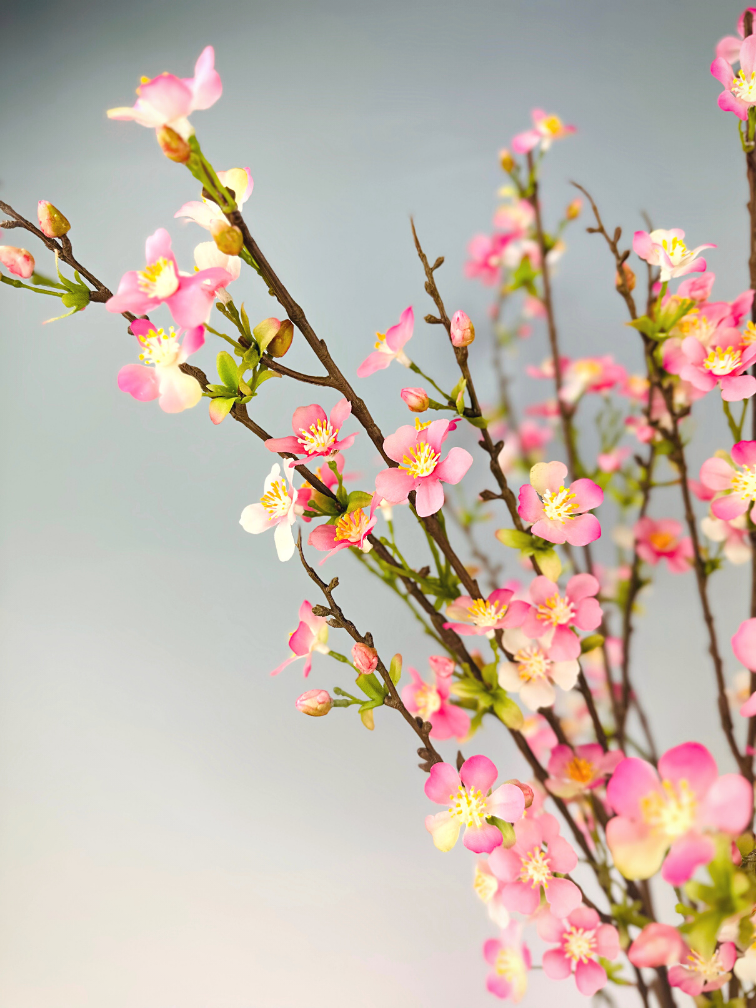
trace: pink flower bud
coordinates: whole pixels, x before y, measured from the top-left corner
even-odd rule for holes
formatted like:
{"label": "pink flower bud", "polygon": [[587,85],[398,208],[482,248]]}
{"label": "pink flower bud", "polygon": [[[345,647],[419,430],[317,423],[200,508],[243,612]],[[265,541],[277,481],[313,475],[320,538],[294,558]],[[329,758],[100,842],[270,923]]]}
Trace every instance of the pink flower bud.
{"label": "pink flower bud", "polygon": [[500,165],[505,172],[509,173],[515,168],[515,161],[510,151],[507,148],[500,150],[499,155]]}
{"label": "pink flower bud", "polygon": [[474,341],[475,335],[474,327],[468,316],[462,311],[457,311],[452,318],[451,323],[451,341],[455,347],[467,347]]}
{"label": "pink flower bud", "polygon": [[289,349],[293,340],[293,324],[287,319],[282,322],[276,318],[270,317],[259,323],[253,330],[253,334],[261,349],[268,352],[271,357],[283,357]]}
{"label": "pink flower bud", "polygon": [[627,953],[630,962],[637,967],[651,967],[668,966],[678,963],[683,957],[685,950],[685,944],[679,932],[672,926],[661,923],[654,922],[645,926],[641,932],[632,943]]}
{"label": "pink flower bud", "polygon": [[426,411],[429,407],[429,397],[426,391],[422,388],[406,388],[401,390],[401,397],[411,411],[419,413]]}
{"label": "pink flower bud", "polygon": [[622,276],[618,270],[615,276],[615,286],[619,289],[622,285],[623,276],[628,291],[632,292],[635,287],[636,281],[635,273],[627,263],[622,263]]}
{"label": "pink flower bud", "polygon": [[299,711],[313,717],[320,717],[326,715],[330,710],[332,706],[332,699],[327,691],[320,689],[314,689],[304,692],[296,701],[296,706]]}
{"label": "pink flower bud", "polygon": [[451,659],[445,656],[429,656],[429,664],[436,675],[448,677],[452,675],[455,667],[455,662]]}
{"label": "pink flower bud", "polygon": [[167,158],[177,163],[187,163],[192,153],[191,148],[186,140],[179,134],[169,126],[165,125],[156,130],[156,137],[161,149]]}
{"label": "pink flower bud", "polygon": [[35,262],[34,258],[27,250],[11,246],[0,245],[0,265],[5,266],[8,271],[24,279],[30,278],[34,272],[35,266]]}
{"label": "pink flower bud", "polygon": [[210,228],[212,236],[219,251],[226,255],[238,256],[243,246],[243,236],[241,230],[236,226],[232,225],[225,220],[216,219],[212,221]]}
{"label": "pink flower bud", "polygon": [[582,208],[582,198],[576,197],[567,206],[565,215],[567,220],[574,220],[580,215]]}
{"label": "pink flower bud", "polygon": [[71,226],[69,222],[61,212],[53,205],[49,201],[43,200],[38,201],[38,220],[40,228],[47,237],[53,238],[57,238],[67,234]]}
{"label": "pink flower bud", "polygon": [[377,668],[378,660],[377,651],[365,644],[361,643],[356,643],[352,649],[352,656],[354,664],[360,674],[367,674],[371,673]]}
{"label": "pink flower bud", "polygon": [[522,791],[525,799],[525,809],[530,808],[533,803],[535,795],[533,790],[528,784],[516,779],[512,779],[505,782],[505,783],[514,785]]}

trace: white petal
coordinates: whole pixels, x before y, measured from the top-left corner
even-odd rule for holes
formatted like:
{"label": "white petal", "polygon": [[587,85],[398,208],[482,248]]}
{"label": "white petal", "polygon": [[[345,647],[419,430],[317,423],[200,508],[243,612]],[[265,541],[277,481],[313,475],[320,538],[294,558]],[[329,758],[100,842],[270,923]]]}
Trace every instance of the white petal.
{"label": "white petal", "polygon": [[425,827],[431,833],[434,844],[438,849],[444,852],[450,851],[456,843],[460,829],[460,824],[451,818],[449,810],[433,815],[426,816]]}
{"label": "white petal", "polygon": [[253,534],[257,534],[265,531],[272,527],[274,523],[270,519],[266,510],[260,502],[246,506],[240,517],[240,523],[246,531]]}
{"label": "white petal", "polygon": [[531,643],[531,639],[525,635],[523,631],[519,628],[510,628],[504,630],[503,637],[503,646],[509,653],[513,654],[517,651],[527,646]]}
{"label": "white petal", "polygon": [[518,692],[521,688],[523,684],[518,671],[518,666],[514,663],[507,661],[502,661],[498,668],[498,680],[500,687],[510,692]]}
{"label": "white petal", "polygon": [[577,679],[579,671],[579,664],[577,660],[554,662],[551,667],[550,674],[553,680],[564,690],[569,690],[573,688]]}
{"label": "white petal", "polygon": [[278,555],[279,561],[287,561],[293,556],[295,549],[295,543],[290,524],[285,521],[280,521],[277,525],[275,530],[274,537],[275,544]]}
{"label": "white petal", "polygon": [[520,698],[525,705],[531,710],[536,710],[542,707],[547,707],[553,705],[555,698],[555,692],[550,682],[544,679],[534,680],[523,685],[520,691]]}

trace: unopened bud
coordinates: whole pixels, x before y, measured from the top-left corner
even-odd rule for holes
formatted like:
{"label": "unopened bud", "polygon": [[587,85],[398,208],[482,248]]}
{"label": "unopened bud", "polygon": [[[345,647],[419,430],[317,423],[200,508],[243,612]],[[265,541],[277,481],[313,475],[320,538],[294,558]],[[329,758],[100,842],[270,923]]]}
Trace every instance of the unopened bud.
{"label": "unopened bud", "polygon": [[333,702],[331,697],[327,691],[320,689],[314,689],[304,692],[296,701],[296,706],[299,711],[313,717],[320,717],[326,715],[331,709]]}
{"label": "unopened bud", "polygon": [[505,172],[509,173],[515,168],[515,161],[511,153],[508,149],[504,148],[499,153],[500,165]]}
{"label": "unopened bud", "polygon": [[226,255],[234,256],[238,256],[243,246],[243,236],[241,230],[224,219],[214,219],[211,224],[210,229],[212,236],[219,251]]}
{"label": "unopened bud", "polygon": [[567,206],[565,214],[567,220],[572,220],[577,219],[581,212],[583,203],[582,198],[576,197]]}
{"label": "unopened bud", "polygon": [[282,321],[271,316],[259,323],[253,330],[253,334],[262,351],[267,351],[271,357],[283,357],[290,347],[293,339],[293,325],[289,319]]}
{"label": "unopened bud", "polygon": [[451,323],[451,341],[455,347],[465,347],[471,345],[475,338],[475,329],[469,317],[462,311],[457,311],[452,318]]}
{"label": "unopened bud", "polygon": [[34,272],[35,266],[35,261],[33,256],[27,250],[11,246],[0,245],[0,265],[4,266],[8,271],[24,279],[30,278]]}
{"label": "unopened bud", "polygon": [[429,656],[429,663],[432,670],[438,675],[448,677],[452,675],[455,667],[455,662],[451,659],[445,656]]}
{"label": "unopened bud", "polygon": [[525,807],[526,809],[531,807],[533,803],[535,795],[531,786],[517,779],[512,779],[505,782],[505,783],[514,785],[522,791],[525,799]]}
{"label": "unopened bud", "polygon": [[38,219],[40,228],[47,237],[54,238],[62,237],[69,232],[71,226],[68,220],[57,208],[48,201],[41,199],[38,203]]}
{"label": "unopened bud", "polygon": [[174,162],[183,164],[187,163],[192,153],[191,148],[187,141],[178,133],[169,126],[165,125],[156,130],[156,134],[157,140],[163,152],[168,159]]}
{"label": "unopened bud", "polygon": [[357,642],[352,649],[352,656],[354,664],[360,674],[370,674],[377,668],[378,660],[378,656],[376,650],[363,643]]}
{"label": "unopened bud", "polygon": [[632,292],[635,287],[636,281],[636,277],[632,269],[627,263],[623,263],[621,268],[622,274],[618,270],[615,277],[615,286],[619,289],[622,285],[622,280],[623,278],[628,291]]}
{"label": "unopened bud", "polygon": [[646,925],[632,943],[627,953],[630,962],[638,968],[647,967],[657,968],[664,965],[669,966],[678,963],[685,953],[685,943],[679,932],[673,926],[662,923],[653,922]]}
{"label": "unopened bud", "polygon": [[401,397],[411,411],[419,413],[426,411],[429,407],[429,397],[426,391],[422,388],[406,388],[401,390]]}

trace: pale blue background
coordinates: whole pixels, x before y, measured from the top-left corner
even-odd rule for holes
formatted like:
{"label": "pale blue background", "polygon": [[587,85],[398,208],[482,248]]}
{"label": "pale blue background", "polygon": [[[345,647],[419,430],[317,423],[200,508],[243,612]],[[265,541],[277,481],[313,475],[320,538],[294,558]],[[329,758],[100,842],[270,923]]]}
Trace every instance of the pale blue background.
{"label": "pale blue background", "polygon": [[[270,459],[254,438],[230,421],[215,429],[202,406],[178,418],[118,393],[114,376],[135,351],[121,321],[95,306],[71,320],[40,327],[56,305],[3,287],[3,630],[0,1002],[13,1008],[468,1008],[489,1004],[479,946],[493,931],[470,888],[472,857],[462,849],[440,856],[421,825],[428,809],[409,731],[390,711],[379,713],[374,735],[341,711],[324,720],[305,719],[292,706],[303,685],[297,665],[274,681],[266,673],[284,657],[300,600],[315,597],[295,564],[279,565],[270,538],[251,539],[236,524],[242,507],[256,498]],[[162,158],[147,130],[105,119],[105,108],[130,102],[140,75],[169,69],[188,76],[201,47],[213,42],[226,93],[217,107],[194,117],[204,147],[219,168],[249,163],[256,182],[246,217],[260,242],[349,374],[408,303],[429,310],[407,228],[411,211],[431,255],[447,255],[439,277],[449,308],[465,307],[483,330],[488,294],[461,277],[465,243],[488,224],[500,176],[495,153],[541,104],[580,128],[549,160],[545,204],[551,221],[573,194],[566,181],[575,177],[594,191],[608,222],[632,231],[646,208],[659,226],[683,226],[694,244],[711,240],[719,297],[732,298],[746,286],[745,181],[734,118],[716,109],[717,84],[707,73],[716,39],[734,30],[737,3],[510,0],[342,2],[322,1],[43,3],[3,8],[1,196],[31,216],[39,198],[51,199],[71,218],[77,254],[110,285],[142,262],[144,237],[159,226],[169,226],[185,265],[202,233],[171,219],[197,189],[189,174]],[[662,575],[637,639],[638,674],[665,745],[700,736],[725,758],[713,718],[713,687],[690,578]],[[563,344],[570,353],[606,352],[637,368],[641,362],[601,243],[575,226],[556,289]],[[388,655],[397,649],[423,668],[429,649],[412,622],[341,556],[325,568],[344,577],[349,612]],[[396,366],[362,384],[385,432],[407,418],[397,393],[409,376]],[[746,575],[731,571],[712,582],[724,642],[745,615]],[[267,428],[284,435],[299,389],[269,384],[254,411]],[[410,352],[443,377],[453,373],[437,330],[419,326]],[[475,747],[493,755],[506,776],[522,772],[503,733],[492,727]],[[236,287],[255,319],[275,312],[275,305],[250,273]],[[714,400],[693,458],[729,443]],[[582,1003],[571,984],[557,986],[534,973],[529,1005],[549,996]],[[308,687],[342,683],[340,666],[318,656]],[[371,475],[374,456],[362,435],[350,458]],[[523,350],[533,362],[546,355],[541,332]],[[484,374],[488,355],[482,340],[472,349],[473,364]],[[520,385],[521,401],[544,394],[543,387]],[[300,346],[288,360],[315,369]],[[654,513],[678,508],[673,494]],[[482,468],[470,485],[489,484]],[[214,347],[197,357],[210,367]]]}

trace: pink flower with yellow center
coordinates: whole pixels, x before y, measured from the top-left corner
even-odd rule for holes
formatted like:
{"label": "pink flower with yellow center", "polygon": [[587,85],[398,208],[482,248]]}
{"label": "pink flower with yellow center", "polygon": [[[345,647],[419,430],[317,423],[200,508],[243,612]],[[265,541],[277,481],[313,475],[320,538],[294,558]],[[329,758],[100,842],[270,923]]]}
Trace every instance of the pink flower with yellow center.
{"label": "pink flower with yellow center", "polygon": [[329,551],[321,564],[336,552],[353,546],[366,554],[373,548],[368,538],[376,523],[375,512],[381,501],[380,494],[373,495],[368,515],[361,507],[340,516],[331,523],[320,525],[309,534],[308,543],[321,551]]}
{"label": "pink flower with yellow center", "polygon": [[655,520],[645,516],[636,523],[633,530],[636,542],[636,550],[641,559],[653,566],[665,559],[670,573],[684,573],[690,570],[693,558],[693,549],[690,537],[682,537],[682,524],[674,519]]}
{"label": "pink flower with yellow center", "polygon": [[414,323],[414,313],[411,305],[402,314],[398,323],[387,330],[386,334],[376,333],[377,339],[374,349],[357,369],[357,377],[366,377],[379,370],[387,368],[394,359],[408,368],[411,362],[402,348],[412,338]]}
{"label": "pink flower with yellow center", "polygon": [[451,682],[451,676],[439,670],[436,665],[433,682],[425,682],[415,668],[407,668],[412,681],[402,689],[402,699],[409,712],[432,724],[431,738],[443,740],[455,737],[461,742],[469,735],[470,717],[467,712],[449,701]]}
{"label": "pink flower with yellow center", "polygon": [[551,632],[549,655],[553,660],[564,661],[575,659],[580,655],[580,638],[570,629],[593,630],[601,624],[603,612],[596,598],[600,588],[598,580],[591,574],[578,574],[568,580],[564,596],[560,595],[558,585],[542,575],[532,581],[529,590],[531,603],[522,625],[523,634],[531,638],[540,638]]}
{"label": "pink flower with yellow center", "polygon": [[435,420],[428,424],[405,425],[384,440],[384,450],[388,457],[398,463],[397,467],[387,468],[376,476],[376,490],[386,502],[393,505],[405,502],[411,492],[416,491],[416,509],[419,517],[426,517],[437,512],[445,504],[442,482],[458,484],[472,464],[472,456],[463,448],[453,447],[445,458],[441,459],[441,445],[450,431],[454,430],[456,422],[444,420]]}
{"label": "pink flower with yellow center", "polygon": [[558,917],[565,917],[581,903],[581,892],[577,885],[568,879],[555,875],[571,872],[577,866],[577,855],[567,840],[559,835],[559,824],[555,817],[546,812],[534,818],[524,818],[515,823],[516,843],[509,848],[500,847],[489,856],[488,865],[493,874],[504,884],[501,895],[502,902],[507,909],[528,915],[534,913],[539,906],[542,892],[553,913]]}
{"label": "pink flower with yellow center", "polygon": [[552,794],[567,800],[575,798],[601,785],[607,776],[612,773],[624,758],[624,753],[619,750],[605,752],[597,742],[573,747],[564,744],[556,745],[552,750],[548,765],[549,778],[545,782],[548,789]]}
{"label": "pink flower with yellow center", "polygon": [[710,833],[719,831],[735,837],[743,830],[751,815],[752,789],[747,780],[736,773],[718,776],[716,762],[706,748],[698,743],[689,742],[669,750],[660,757],[658,774],[652,765],[639,758],[629,757],[620,762],[607,787],[607,801],[617,814],[607,825],[606,836],[616,866],[625,877],[632,879],[647,879],[662,867],[662,877],[672,885],[680,885],[691,877],[696,867],[709,862],[716,852]]}
{"label": "pink flower with yellow center", "polygon": [[196,62],[194,77],[181,79],[166,72],[152,79],[143,78],[137,91],[138,97],[133,107],[121,107],[108,110],[108,118],[120,120],[132,120],[145,127],[154,128],[169,126],[186,139],[195,133],[188,117],[193,111],[207,109],[219,99],[222,93],[221,79],[214,67],[214,48],[207,45]]}
{"label": "pink flower with yellow center", "polygon": [[635,231],[633,239],[633,249],[640,258],[660,268],[659,280],[664,283],[671,279],[695,272],[704,272],[706,268],[706,261],[697,255],[704,249],[717,247],[711,244],[703,244],[693,249],[688,249],[684,242],[685,232],[680,229],[656,229],[649,233],[644,231]]}
{"label": "pink flower with yellow center", "polygon": [[165,412],[176,413],[195,406],[202,396],[202,390],[197,380],[181,371],[180,366],[193,353],[204,345],[204,327],[200,325],[187,331],[181,340],[171,326],[167,334],[163,329],[157,329],[149,320],[137,319],[130,326],[139,343],[139,359],[144,363],[125,365],[118,373],[118,387],[139,401],[148,401],[159,397],[159,405]]}
{"label": "pink flower with yellow center", "polygon": [[700,471],[700,480],[704,486],[719,494],[713,501],[711,507],[712,513],[718,518],[729,521],[743,514],[750,509],[751,520],[756,519],[756,441],[747,441],[743,440],[734,445],[730,454],[722,452],[704,462]]}
{"label": "pink flower with yellow center", "polygon": [[483,945],[483,954],[486,961],[492,968],[486,980],[486,987],[489,992],[502,999],[511,999],[515,1004],[520,1002],[527,991],[528,975],[531,965],[531,957],[528,947],[522,941],[522,925],[517,922],[512,922],[502,929],[499,938],[490,939]]}
{"label": "pink flower with yellow center", "polygon": [[296,520],[296,503],[297,493],[291,481],[295,463],[288,461],[283,465],[285,475],[281,475],[281,466],[275,462],[265,480],[263,494],[258,502],[244,508],[239,522],[248,533],[257,534],[275,528],[274,540],[279,560],[286,561],[293,555],[295,548],[292,526]]}
{"label": "pink flower with yellow center", "polygon": [[512,235],[497,234],[492,236],[477,234],[468,243],[467,250],[470,258],[466,262],[464,268],[465,276],[472,279],[479,279],[485,286],[493,286],[500,277],[502,265],[502,253],[507,245],[512,239]]}
{"label": "pink flower with yellow center", "polygon": [[461,620],[465,622],[449,622],[444,625],[462,635],[484,635],[490,639],[493,638],[497,629],[520,625],[528,612],[529,606],[525,601],[511,601],[514,593],[511,589],[503,588],[491,592],[487,599],[473,599],[469,596],[461,595],[446,607],[446,615],[452,620]]}
{"label": "pink flower with yellow center", "polygon": [[[747,120],[750,107],[756,105],[756,37],[750,36],[740,44],[738,53],[732,47],[725,50],[729,59],[719,51],[710,68],[710,72],[724,87],[718,98],[718,104],[721,110],[733,112],[741,120]],[[740,62],[740,68],[736,74],[730,60]]]}
{"label": "pink flower with yellow center", "polygon": [[317,404],[297,408],[293,415],[292,422],[293,436],[265,440],[266,447],[273,452],[288,452],[310,458],[322,456],[327,458],[342,450],[351,447],[357,435],[355,432],[339,440],[340,429],[351,413],[351,405],[346,398],[341,398],[331,411],[330,416]]}
{"label": "pink flower with yellow center", "polygon": [[574,687],[579,671],[579,663],[575,660],[553,660],[546,638],[532,639],[519,628],[509,628],[504,631],[503,644],[505,651],[513,657],[501,662],[498,669],[498,681],[500,686],[508,692],[519,693],[524,704],[531,710],[552,706],[556,698],[554,683],[567,692]]}
{"label": "pink flower with yellow center", "polygon": [[301,657],[305,657],[305,663],[303,673],[305,678],[310,675],[313,653],[329,654],[330,649],[327,645],[328,635],[328,626],[325,618],[313,614],[311,604],[305,600],[300,607],[299,614],[299,623],[295,631],[290,634],[289,647],[293,653],[291,657],[282,662],[270,675],[277,675],[287,666]]}
{"label": "pink flower with yellow center", "polygon": [[502,844],[502,834],[496,826],[488,823],[486,818],[494,816],[512,824],[522,818],[525,800],[522,790],[514,784],[505,783],[492,791],[498,772],[496,766],[485,756],[477,755],[465,760],[459,772],[448,763],[438,763],[433,766],[425,786],[426,796],[436,803],[449,806],[445,811],[426,817],[425,826],[438,849],[445,852],[451,850],[456,843],[461,829],[465,829],[463,844],[475,853],[489,853]]}
{"label": "pink flower with yellow center", "polygon": [[585,996],[592,996],[607,983],[606,971],[596,958],[615,959],[620,951],[618,931],[610,924],[601,924],[598,913],[592,908],[579,906],[568,915],[566,920],[557,920],[553,914],[545,914],[538,920],[538,933],[543,940],[558,943],[558,948],[548,950],[543,956],[542,963],[544,972],[553,980],[565,979],[574,973],[577,989]]}
{"label": "pink flower with yellow center", "polygon": [[672,354],[668,352],[664,359],[664,366],[670,373],[677,374],[700,394],[704,394],[719,386],[723,400],[729,402],[750,398],[756,391],[756,378],[744,373],[756,359],[756,343],[751,342],[735,327],[723,326],[716,330],[709,344],[705,346],[693,335],[687,336],[680,345],[679,352]]}
{"label": "pink flower with yellow center", "polygon": [[668,978],[671,986],[676,987],[692,997],[720,989],[732,976],[731,972],[737,956],[737,946],[732,942],[721,943],[711,957],[705,957],[695,951],[690,951],[680,964],[671,967],[668,971]]}
{"label": "pink flower with yellow center", "polygon": [[531,115],[533,123],[533,129],[517,134],[512,141],[512,148],[516,153],[523,154],[531,152],[539,143],[542,151],[548,150],[554,140],[563,138],[576,132],[576,127],[572,125],[565,125],[557,115],[549,115],[541,109],[533,109]]}
{"label": "pink flower with yellow center", "polygon": [[531,533],[557,545],[567,542],[575,546],[583,546],[601,537],[601,527],[595,515],[585,513],[602,504],[604,491],[591,480],[586,478],[575,480],[568,488],[563,484],[568,471],[563,462],[553,461],[548,463],[538,463],[530,469],[530,483],[522,486],[519,493],[518,513],[525,521],[532,522]]}
{"label": "pink flower with yellow center", "polygon": [[189,276],[180,274],[171,246],[170,234],[161,227],[146,240],[146,255],[147,265],[144,270],[127,272],[120,281],[117,293],[105,303],[106,310],[114,313],[131,312],[137,315],[152,313],[162,302],[167,304],[177,325],[189,329],[205,323],[218,290],[226,286],[233,278],[228,271],[219,267],[202,270]]}

